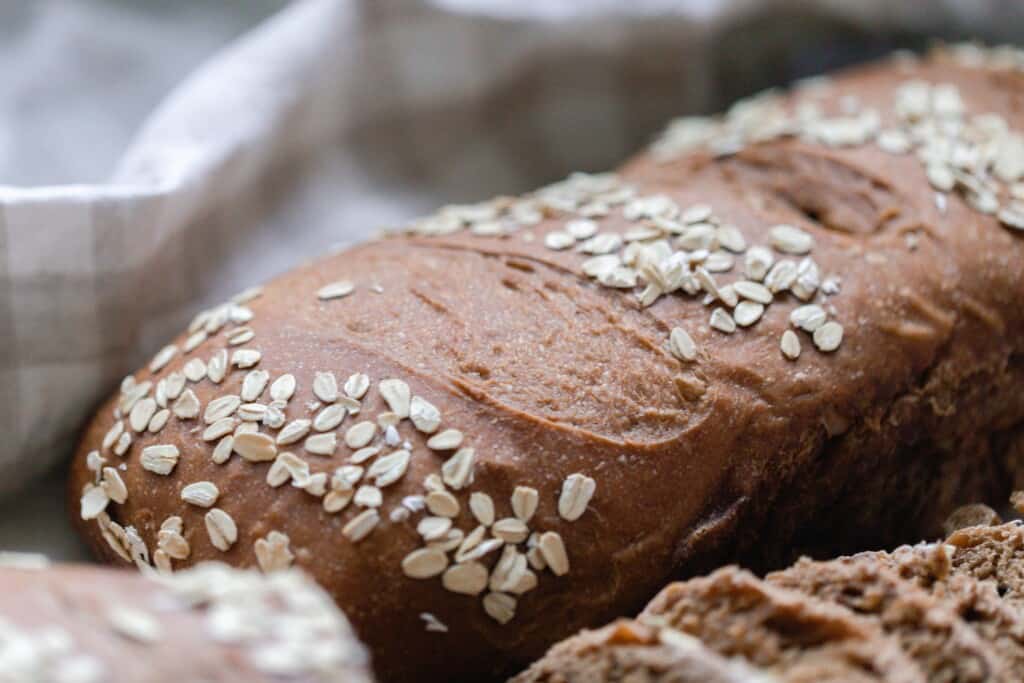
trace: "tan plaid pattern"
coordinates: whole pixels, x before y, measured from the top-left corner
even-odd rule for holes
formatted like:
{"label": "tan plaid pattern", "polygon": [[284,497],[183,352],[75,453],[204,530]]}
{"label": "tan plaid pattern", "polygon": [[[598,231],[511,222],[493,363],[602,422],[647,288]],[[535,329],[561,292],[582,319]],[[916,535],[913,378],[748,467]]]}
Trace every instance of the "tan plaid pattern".
{"label": "tan plaid pattern", "polygon": [[[810,3],[722,2],[654,3],[658,14],[622,15],[643,8],[601,3],[598,11],[566,21],[535,20],[524,3],[494,2],[503,12],[469,11],[486,3],[397,0],[308,0],[298,3],[211,61],[170,96],[143,128],[108,185],[22,189],[0,187],[0,493],[8,492],[68,455],[83,421],[101,398],[184,324],[194,311],[302,261],[447,202],[479,199],[501,192],[525,190],[576,169],[604,170],[640,146],[673,113],[711,111],[731,97],[828,63],[810,64],[799,39],[778,28],[766,60],[758,40],[763,27],[750,19],[780,11],[801,14]],[[824,34],[841,24],[845,41],[872,41],[849,28],[869,19],[903,27],[908,20],[879,2],[821,2],[812,15]],[[993,0],[974,11],[1000,10],[1004,25],[1022,10]],[[747,79],[730,78],[725,91],[710,84],[721,73],[752,75]],[[925,21],[949,19],[933,13]]]}

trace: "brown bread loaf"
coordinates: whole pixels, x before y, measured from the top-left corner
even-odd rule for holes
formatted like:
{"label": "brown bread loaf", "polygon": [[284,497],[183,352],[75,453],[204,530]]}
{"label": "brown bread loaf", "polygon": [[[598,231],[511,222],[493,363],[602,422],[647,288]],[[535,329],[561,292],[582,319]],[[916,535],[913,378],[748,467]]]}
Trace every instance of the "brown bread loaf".
{"label": "brown bread loaf", "polygon": [[269,569],[298,564],[335,597],[371,649],[383,680],[483,680],[525,665],[559,638],[637,609],[671,578],[737,558],[762,566],[781,562],[797,547],[831,551],[882,546],[932,535],[960,502],[1001,500],[1024,465],[1009,453],[1009,436],[1024,419],[1024,185],[1022,61],[1015,52],[960,49],[931,59],[882,63],[736,106],[723,119],[676,122],[656,146],[612,175],[578,175],[528,196],[446,209],[397,235],[325,257],[201,315],[104,405],[86,430],[72,466],[70,489],[76,521],[100,557],[172,570],[210,559]]}
{"label": "brown bread loaf", "polygon": [[0,558],[0,680],[9,683],[269,683],[287,680],[297,683],[371,683],[368,655],[329,596],[295,569],[263,578],[259,572],[235,570],[212,562],[167,577],[80,566],[14,566]]}
{"label": "brown bread loaf", "polygon": [[967,575],[994,585],[999,595],[1019,610],[1024,611],[1024,526],[1018,521],[997,526],[975,527],[959,530],[948,537],[945,543],[951,547],[952,573]]}

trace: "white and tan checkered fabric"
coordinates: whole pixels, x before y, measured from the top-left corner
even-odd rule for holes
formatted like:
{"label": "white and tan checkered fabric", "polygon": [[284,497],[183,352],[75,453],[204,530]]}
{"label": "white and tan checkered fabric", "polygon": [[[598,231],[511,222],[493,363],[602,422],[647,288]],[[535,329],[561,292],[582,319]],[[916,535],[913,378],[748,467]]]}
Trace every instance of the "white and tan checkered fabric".
{"label": "white and tan checkered fabric", "polygon": [[999,26],[1021,25],[1022,6],[1004,1],[977,2],[966,12],[948,0],[922,13],[920,3],[719,1],[590,3],[458,0],[307,0],[298,3],[219,55],[178,88],[150,118],[106,185],[0,189],[0,493],[6,493],[67,456],[84,421],[100,399],[184,324],[193,311],[304,260],[444,203],[527,189],[577,169],[604,170],[640,146],[672,114],[713,110],[734,97],[891,47],[893,30],[927,33],[939,22],[963,29],[988,13],[1000,17]]}

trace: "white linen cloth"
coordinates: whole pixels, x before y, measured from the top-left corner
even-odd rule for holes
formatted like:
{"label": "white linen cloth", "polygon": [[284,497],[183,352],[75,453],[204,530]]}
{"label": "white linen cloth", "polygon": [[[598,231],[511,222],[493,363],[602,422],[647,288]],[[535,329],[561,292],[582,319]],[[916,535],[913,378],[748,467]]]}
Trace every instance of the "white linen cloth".
{"label": "white linen cloth", "polygon": [[[576,2],[545,0],[304,0],[295,3],[213,57],[164,99],[120,155],[93,142],[99,156],[118,160],[107,181],[53,185],[0,185],[0,494],[11,494],[68,457],[78,431],[98,401],[185,324],[194,311],[316,255],[447,203],[530,189],[574,170],[605,170],[643,144],[673,114],[713,111],[739,95],[890,48],[909,36],[973,34],[1003,41],[1024,15],[1024,5],[1005,1],[920,3],[671,0]],[[42,536],[59,533],[59,472],[0,507],[0,546],[48,548],[58,556],[75,557],[73,541],[49,543]],[[51,133],[28,113],[4,105],[13,99],[0,90],[0,170],[35,182],[46,170],[37,164],[17,173],[16,158],[59,142],[65,131],[57,120]],[[33,87],[33,74],[61,73],[61,63],[34,64],[30,49],[25,60],[0,68],[0,89]],[[173,47],[176,32],[200,32],[199,45],[217,33],[195,15],[171,22],[160,38]],[[151,59],[133,79],[143,91],[164,65]],[[75,126],[74,110],[65,119],[82,150],[89,150],[92,131]],[[115,33],[139,27],[96,22]],[[86,123],[101,123],[92,101]],[[26,142],[17,131],[31,130],[41,138]],[[65,58],[75,60],[79,46],[70,45]]]}

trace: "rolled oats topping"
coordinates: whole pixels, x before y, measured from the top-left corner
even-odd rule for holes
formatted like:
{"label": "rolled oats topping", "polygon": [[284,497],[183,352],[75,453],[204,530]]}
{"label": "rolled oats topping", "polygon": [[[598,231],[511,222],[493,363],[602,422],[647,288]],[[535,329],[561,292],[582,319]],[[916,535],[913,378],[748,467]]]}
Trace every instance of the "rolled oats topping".
{"label": "rolled oats topping", "polygon": [[399,480],[405,473],[411,458],[411,453],[407,450],[402,449],[376,459],[366,471],[366,477],[375,479],[375,484],[381,488],[389,486]]}
{"label": "rolled oats topping", "polygon": [[271,436],[258,432],[248,432],[234,435],[233,450],[245,459],[251,462],[264,462],[273,460],[277,454],[277,448],[274,440]]}
{"label": "rolled oats topping", "polygon": [[355,424],[348,429],[345,434],[345,442],[348,447],[352,449],[360,449],[369,445],[376,435],[377,425],[370,421],[364,421]]}
{"label": "rolled oats topping", "polygon": [[125,503],[128,497],[128,490],[119,472],[115,467],[103,467],[100,485],[111,501],[120,504]]}
{"label": "rolled oats topping", "polygon": [[167,345],[160,350],[153,358],[149,365],[149,372],[156,373],[166,367],[177,354],[179,349],[174,345]]}
{"label": "rolled oats topping", "polygon": [[313,393],[319,400],[325,403],[334,403],[338,398],[338,389],[336,377],[332,372],[317,372],[313,382]]}
{"label": "rolled oats topping", "polygon": [[438,549],[430,548],[422,548],[412,552],[403,559],[402,564],[403,571],[408,577],[416,579],[427,579],[440,575],[448,567],[448,559],[446,554]]}
{"label": "rolled oats topping", "polygon": [[277,435],[276,440],[277,445],[281,446],[293,444],[301,440],[308,435],[312,427],[312,421],[307,419],[298,419],[286,424]]}
{"label": "rolled oats topping", "polygon": [[785,357],[791,360],[795,360],[800,357],[801,350],[801,346],[798,335],[791,330],[785,330],[782,336],[780,343],[781,350]]}
{"label": "rolled oats topping", "polygon": [[827,322],[827,314],[821,306],[813,304],[798,307],[791,312],[790,316],[790,320],[793,325],[810,333],[812,333]]}
{"label": "rolled oats topping", "polygon": [[342,298],[351,294],[355,289],[355,285],[351,281],[345,280],[341,280],[323,286],[317,292],[317,298],[324,301],[334,299]]}
{"label": "rolled oats topping", "polygon": [[501,624],[506,624],[514,618],[516,607],[516,600],[513,596],[502,593],[494,592],[490,592],[484,598],[483,603],[486,613]]}
{"label": "rolled oats topping", "polygon": [[565,546],[561,536],[556,532],[549,531],[541,535],[538,543],[538,547],[547,567],[558,576],[562,576],[568,573],[570,568],[569,561]]}
{"label": "rolled oats topping", "polygon": [[333,455],[337,449],[337,438],[336,434],[332,432],[313,435],[307,438],[304,442],[303,446],[306,451],[312,454],[327,456]]}
{"label": "rolled oats topping", "polygon": [[489,573],[486,567],[478,562],[471,561],[454,565],[445,570],[442,579],[442,584],[446,590],[459,594],[477,596],[487,588],[489,577]]}
{"label": "rolled oats topping", "polygon": [[110,501],[109,495],[103,487],[92,484],[87,484],[81,497],[80,504],[80,515],[83,520],[89,520],[96,519],[100,514],[104,512]]}
{"label": "rolled oats topping", "polygon": [[427,441],[428,448],[435,450],[453,450],[459,447],[462,443],[464,436],[462,432],[456,429],[446,429],[436,433]]}
{"label": "rolled oats topping", "polygon": [[524,486],[517,486],[514,490],[511,500],[511,504],[513,512],[517,519],[527,524],[535,513],[539,503],[539,492],[535,488]]}
{"label": "rolled oats topping", "polygon": [[156,412],[150,420],[147,426],[147,431],[150,433],[158,433],[164,428],[170,419],[171,415],[171,411],[165,408]]}
{"label": "rolled oats topping", "polygon": [[378,487],[370,485],[363,485],[356,490],[352,499],[355,504],[360,507],[377,508],[381,506],[383,502],[382,492]]}
{"label": "rolled oats topping", "polygon": [[380,520],[379,513],[373,508],[369,508],[351,519],[343,528],[342,533],[353,542],[359,542],[368,536],[378,524]]}
{"label": "rolled oats topping", "polygon": [[249,368],[254,366],[260,362],[262,355],[259,351],[254,349],[240,348],[233,352],[231,356],[231,365],[243,369]]}
{"label": "rolled oats topping", "polygon": [[240,393],[241,400],[245,402],[253,402],[259,399],[269,382],[270,374],[264,370],[252,370],[245,375]]}
{"label": "rolled oats topping", "polygon": [[271,531],[266,537],[256,540],[254,544],[254,549],[260,569],[266,573],[286,570],[293,564],[294,556],[290,549],[290,540],[287,535],[279,531]]}
{"label": "rolled oats topping", "polygon": [[814,238],[805,231],[793,226],[784,224],[775,226],[768,231],[772,245],[779,251],[786,254],[803,255],[809,253],[814,245]]}
{"label": "rolled oats topping", "polygon": [[224,395],[212,400],[208,403],[203,415],[204,422],[209,425],[225,418],[231,417],[236,411],[241,404],[241,398],[237,395]]}
{"label": "rolled oats topping", "polygon": [[180,419],[193,419],[199,416],[201,409],[201,405],[194,392],[190,389],[185,389],[172,405],[172,411],[175,416]]}
{"label": "rolled oats topping", "polygon": [[842,341],[844,332],[843,327],[839,324],[833,321],[829,321],[814,331],[813,336],[814,343],[822,352],[829,352],[837,350]]}
{"label": "rolled oats topping", "polygon": [[202,440],[210,442],[218,441],[223,437],[233,433],[238,425],[237,420],[231,417],[227,417],[218,420],[212,424],[203,431],[201,436]]}
{"label": "rolled oats topping", "polygon": [[571,522],[579,519],[586,510],[588,505],[596,490],[596,480],[581,474],[575,473],[568,476],[563,483],[558,505],[559,515],[564,519]]}
{"label": "rolled oats topping", "polygon": [[142,432],[146,430],[151,420],[157,409],[157,404],[155,400],[147,397],[136,402],[131,411],[129,417],[129,423],[132,429],[137,432]]}
{"label": "rolled oats topping", "polygon": [[346,410],[343,405],[335,403],[327,406],[320,411],[314,418],[312,425],[315,430],[321,432],[333,430],[341,424],[346,415]]}
{"label": "rolled oats topping", "polygon": [[754,324],[760,319],[764,312],[765,308],[762,304],[751,301],[742,301],[738,303],[733,312],[733,317],[735,324],[741,327],[748,327]]}
{"label": "rolled oats topping", "polygon": [[441,422],[441,413],[435,406],[419,396],[413,396],[410,402],[409,413],[409,417],[417,429],[422,432],[428,434],[432,434],[436,432]]}
{"label": "rolled oats topping", "polygon": [[233,446],[234,436],[228,435],[219,439],[212,453],[211,458],[215,464],[223,464],[227,462],[233,452]]}
{"label": "rolled oats topping", "polygon": [[459,514],[460,506],[458,499],[448,491],[440,490],[428,493],[425,501],[427,507],[433,515],[442,517],[453,518]]}
{"label": "rolled oats topping", "polygon": [[495,522],[495,510],[492,498],[488,494],[478,491],[471,494],[469,504],[473,515],[478,522],[484,527],[489,527]]}
{"label": "rolled oats topping", "polygon": [[189,382],[196,383],[205,378],[208,374],[208,368],[205,362],[199,358],[191,358],[182,369],[182,374]]}
{"label": "rolled oats topping", "polygon": [[698,349],[696,344],[688,333],[683,329],[679,327],[672,328],[670,336],[670,349],[673,355],[680,360],[691,362],[697,359]]}
{"label": "rolled oats topping", "polygon": [[343,388],[345,393],[348,397],[356,400],[361,399],[365,396],[371,385],[370,378],[365,373],[353,373],[346,381]]}
{"label": "rolled oats topping", "polygon": [[184,487],[181,492],[181,497],[185,502],[199,507],[208,508],[213,506],[216,502],[219,496],[219,491],[216,485],[209,481],[195,482]]}
{"label": "rolled oats topping", "polygon": [[442,465],[442,477],[445,484],[456,490],[461,490],[471,483],[473,476],[473,470],[475,458],[475,451],[471,448],[461,448]]}
{"label": "rolled oats topping", "polygon": [[724,309],[720,307],[713,310],[710,319],[710,326],[718,331],[730,334],[736,331],[737,326],[736,322],[730,314]]}
{"label": "rolled oats topping", "polygon": [[295,376],[287,372],[275,379],[270,388],[270,395],[273,400],[278,401],[287,401],[291,399],[294,394],[297,387],[297,382]]}
{"label": "rolled oats topping", "polygon": [[169,475],[173,470],[177,464],[180,455],[177,447],[171,444],[165,445],[157,445],[149,446],[143,449],[140,460],[141,466],[148,471],[161,475]]}
{"label": "rolled oats topping", "polygon": [[111,608],[107,612],[108,623],[115,632],[127,639],[143,643],[154,643],[162,637],[163,630],[158,620],[153,616],[139,609],[122,605]]}
{"label": "rolled oats topping", "polygon": [[511,544],[517,544],[526,540],[529,535],[529,529],[523,521],[517,518],[512,517],[500,519],[496,521],[491,528],[491,533],[497,538]]}
{"label": "rolled oats topping", "polygon": [[417,531],[422,537],[424,541],[436,541],[445,537],[452,528],[452,520],[448,517],[428,516],[421,519],[417,526]]}
{"label": "rolled oats topping", "polygon": [[235,522],[231,516],[220,508],[213,508],[206,513],[204,519],[210,542],[219,550],[226,552],[234,545],[238,537],[238,531]]}
{"label": "rolled oats topping", "polygon": [[400,418],[409,417],[411,404],[411,394],[409,386],[403,381],[399,379],[385,379],[380,382],[378,386],[381,395],[389,406],[391,411]]}

